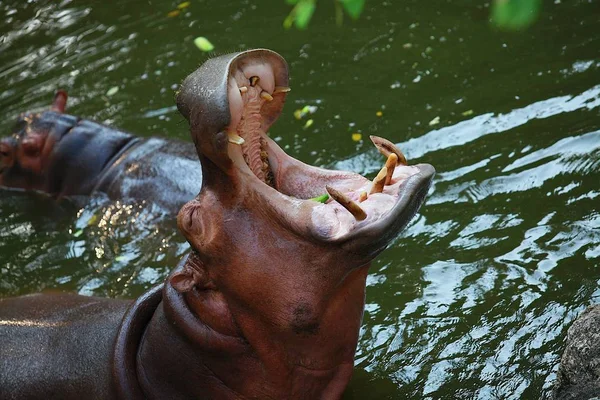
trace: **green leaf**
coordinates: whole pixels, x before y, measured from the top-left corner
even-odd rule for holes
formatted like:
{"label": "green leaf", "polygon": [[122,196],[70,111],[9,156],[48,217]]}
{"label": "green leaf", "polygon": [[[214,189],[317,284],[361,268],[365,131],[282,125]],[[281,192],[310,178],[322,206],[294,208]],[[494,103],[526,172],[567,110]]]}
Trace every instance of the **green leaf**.
{"label": "green leaf", "polygon": [[349,14],[351,18],[356,19],[354,20],[358,19],[364,8],[365,2],[365,0],[339,0],[342,4],[347,13]]}
{"label": "green leaf", "polygon": [[328,194],[324,194],[320,196],[319,196],[309,199],[310,200],[311,200],[322,203],[326,203],[329,198],[329,196]]}
{"label": "green leaf", "polygon": [[339,2],[337,0],[335,3],[335,17],[337,27],[342,26],[343,22],[343,9]]}
{"label": "green leaf", "polygon": [[212,51],[214,49],[214,45],[207,39],[204,37],[197,37],[194,41],[194,43],[201,51],[208,52]]}
{"label": "green leaf", "polygon": [[296,5],[295,10],[295,24],[297,28],[301,29],[305,29],[310,21],[314,12],[316,7],[315,0],[300,0],[300,2]]}
{"label": "green leaf", "polygon": [[520,30],[528,27],[538,18],[541,7],[541,0],[494,0],[492,4],[491,15],[491,21],[497,28],[508,30]]}

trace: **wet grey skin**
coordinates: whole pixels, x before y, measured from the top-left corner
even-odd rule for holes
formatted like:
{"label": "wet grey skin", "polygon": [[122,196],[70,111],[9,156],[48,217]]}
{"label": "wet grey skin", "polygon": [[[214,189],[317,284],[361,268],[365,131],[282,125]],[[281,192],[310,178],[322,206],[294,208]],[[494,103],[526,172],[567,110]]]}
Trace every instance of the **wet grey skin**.
{"label": "wet grey skin", "polygon": [[58,199],[68,198],[80,205],[86,204],[87,197],[96,193],[104,193],[110,200],[130,203],[146,203],[147,208],[153,204],[159,207],[165,218],[173,218],[184,203],[194,197],[201,187],[201,170],[194,148],[190,143],[156,137],[142,138],[112,127],[64,113],[67,100],[67,93],[59,89],[49,110],[38,113],[28,112],[20,116],[11,134],[0,139],[0,187],[11,190],[40,191]]}
{"label": "wet grey skin", "polygon": [[[392,165],[401,157],[389,156],[384,170],[387,183],[372,191],[374,183],[358,174],[311,167],[288,156],[265,134],[278,117],[289,89],[287,65],[281,55],[262,49],[225,55],[208,61],[184,81],[177,99],[178,108],[188,121],[203,172],[202,188],[197,197],[184,205],[178,215],[178,227],[191,245],[191,253],[172,271],[167,280],[133,302],[68,295],[39,295],[0,300],[0,385],[6,398],[46,398],[60,394],[61,399],[89,397],[108,399],[236,399],[249,398],[272,399],[339,399],[350,380],[365,301],[365,286],[370,263],[406,225],[422,203],[435,172],[430,165]],[[328,190],[332,198],[323,204],[310,199]]]}

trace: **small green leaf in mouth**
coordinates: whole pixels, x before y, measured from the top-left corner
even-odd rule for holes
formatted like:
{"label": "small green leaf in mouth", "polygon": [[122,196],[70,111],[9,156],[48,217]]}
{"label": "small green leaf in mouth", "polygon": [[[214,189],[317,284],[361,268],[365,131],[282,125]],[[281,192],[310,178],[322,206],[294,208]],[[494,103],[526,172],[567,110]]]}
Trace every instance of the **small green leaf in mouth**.
{"label": "small green leaf in mouth", "polygon": [[324,194],[310,199],[308,200],[311,200],[322,203],[326,203],[329,198],[329,196],[328,194]]}

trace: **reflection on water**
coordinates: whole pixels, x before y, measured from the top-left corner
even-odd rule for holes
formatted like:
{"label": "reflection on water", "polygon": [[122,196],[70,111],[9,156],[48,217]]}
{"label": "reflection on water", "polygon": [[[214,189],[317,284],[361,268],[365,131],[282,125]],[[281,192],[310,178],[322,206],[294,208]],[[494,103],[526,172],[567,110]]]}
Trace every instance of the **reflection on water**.
{"label": "reflection on water", "polygon": [[[205,59],[191,43],[196,36],[207,36],[220,52],[264,45],[280,52],[290,61],[293,89],[284,114],[271,133],[293,155],[308,162],[372,174],[381,167],[381,157],[364,139],[371,133],[397,141],[410,161],[433,163],[438,171],[427,205],[394,244],[375,262],[368,280],[367,302],[356,361],[356,372],[345,399],[421,398],[537,398],[549,394],[568,325],[586,305],[600,301],[600,67],[597,7],[591,2],[546,4],[539,22],[524,33],[496,33],[487,23],[488,7],[465,1],[435,5],[414,1],[395,3],[371,0],[360,20],[338,28],[318,12],[307,32],[283,32],[280,24],[289,8],[284,4],[195,2],[177,18],[166,17],[175,3],[131,0],[114,5],[61,1],[1,3],[3,33],[0,43],[0,79],[6,83],[0,95],[0,129],[7,134],[18,112],[46,106],[58,86],[71,91],[70,112],[113,124],[144,136],[159,135],[188,139],[187,129],[173,107],[173,91],[179,81]],[[118,297],[134,297],[162,279],[188,249],[174,222],[164,221],[150,203],[127,205],[94,198],[81,207],[68,203],[54,204],[43,196],[4,192],[0,193],[0,295],[12,295],[55,289]],[[294,109],[316,104],[311,128],[292,116]],[[358,131],[364,140],[355,142],[350,137]],[[120,91],[108,97],[108,89],[118,86]]]}

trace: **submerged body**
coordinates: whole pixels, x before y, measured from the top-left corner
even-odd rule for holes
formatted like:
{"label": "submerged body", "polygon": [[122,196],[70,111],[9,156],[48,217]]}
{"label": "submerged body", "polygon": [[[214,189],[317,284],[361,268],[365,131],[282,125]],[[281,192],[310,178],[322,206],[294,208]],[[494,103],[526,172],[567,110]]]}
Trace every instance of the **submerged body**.
{"label": "submerged body", "polygon": [[201,184],[201,168],[193,145],[184,142],[159,138],[143,138],[88,120],[65,114],[66,92],[58,91],[51,109],[40,114],[26,113],[20,117],[11,136],[3,138],[0,142],[0,187],[41,191],[57,198],[87,196],[97,192],[105,193],[110,199],[128,202],[145,202],[157,204],[173,217],[178,212],[179,208],[199,192]]}
{"label": "submerged body", "polygon": [[[268,50],[252,50],[213,58],[185,79],[177,98],[178,108],[190,124],[190,130],[203,170],[202,190],[197,197],[184,205],[178,215],[178,227],[193,249],[163,284],[139,298],[118,323],[118,316],[124,314],[124,304],[106,299],[107,315],[93,312],[97,299],[89,300],[74,296],[51,300],[46,296],[0,300],[0,336],[10,344],[0,343],[0,377],[11,384],[5,397],[47,398],[64,386],[64,393],[76,399],[97,392],[101,398],[148,399],[244,399],[339,399],[351,377],[365,299],[365,286],[370,262],[400,233],[423,203],[435,171],[427,163],[409,167],[398,148],[383,139],[374,137],[374,142],[388,160],[373,182],[355,173],[311,167],[285,154],[265,133],[280,114],[288,90],[288,66],[280,55]],[[64,335],[70,343],[60,343],[65,352],[58,360],[53,352],[33,353],[27,363],[10,354],[15,345],[28,349],[60,339],[62,326],[71,331]],[[99,331],[99,354],[89,358],[79,356],[94,339],[78,336],[95,334],[84,328],[88,321]],[[31,374],[39,364],[50,366],[46,379],[29,384],[13,374]],[[79,365],[86,378],[71,380],[57,372],[65,362]],[[42,302],[57,304],[55,318],[37,314],[31,310]],[[324,204],[310,199],[326,192],[331,196]],[[104,317],[107,326],[95,326],[98,317]],[[96,377],[93,389],[88,387],[89,377]],[[17,343],[19,334],[27,339]]]}

